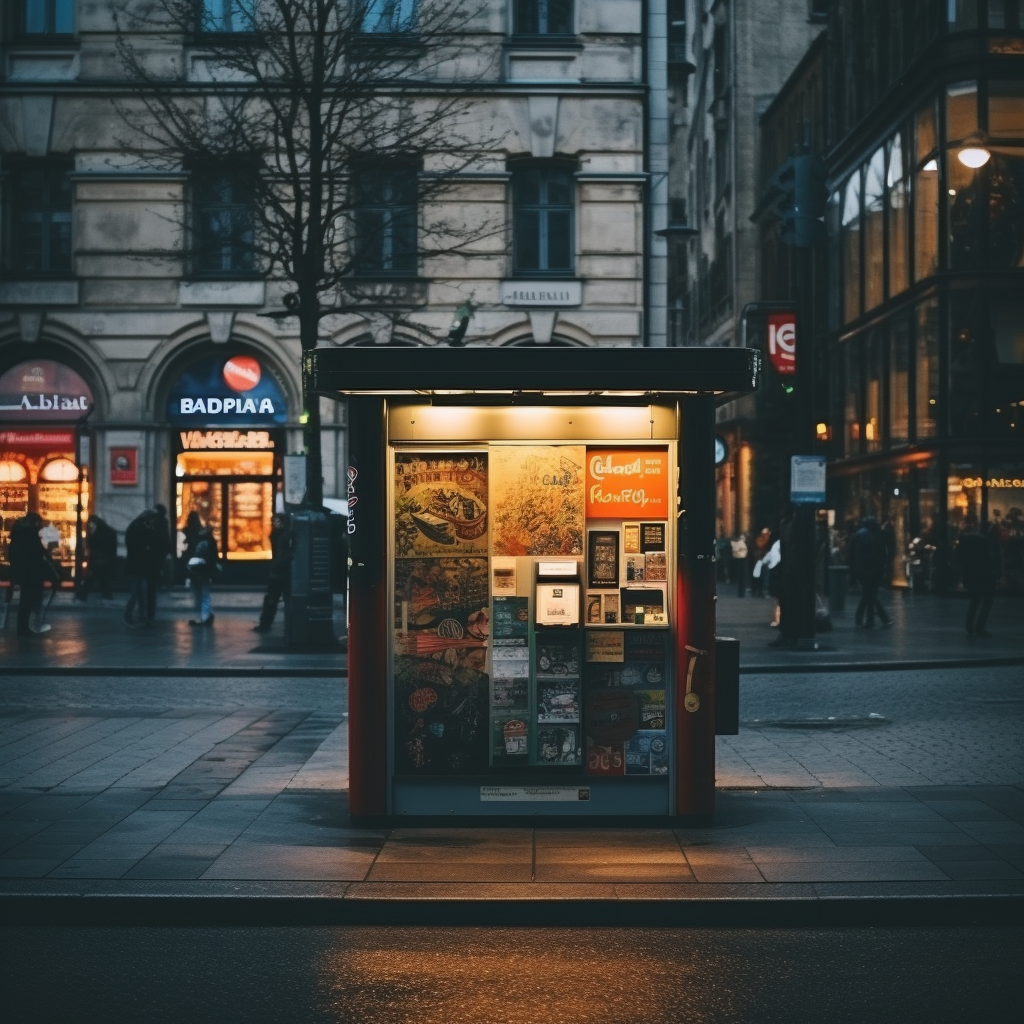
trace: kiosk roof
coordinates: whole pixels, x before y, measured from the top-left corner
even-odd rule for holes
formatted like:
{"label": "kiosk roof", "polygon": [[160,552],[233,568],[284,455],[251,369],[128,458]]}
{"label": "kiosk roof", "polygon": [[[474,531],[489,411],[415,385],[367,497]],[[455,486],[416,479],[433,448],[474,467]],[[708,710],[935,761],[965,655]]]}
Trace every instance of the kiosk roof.
{"label": "kiosk roof", "polygon": [[319,348],[312,353],[314,390],[323,394],[434,395],[516,395],[561,398],[576,396],[649,397],[661,395],[712,394],[725,401],[757,390],[761,372],[760,353],[753,349],[696,347],[662,348],[589,347],[585,348],[509,347],[380,347]]}

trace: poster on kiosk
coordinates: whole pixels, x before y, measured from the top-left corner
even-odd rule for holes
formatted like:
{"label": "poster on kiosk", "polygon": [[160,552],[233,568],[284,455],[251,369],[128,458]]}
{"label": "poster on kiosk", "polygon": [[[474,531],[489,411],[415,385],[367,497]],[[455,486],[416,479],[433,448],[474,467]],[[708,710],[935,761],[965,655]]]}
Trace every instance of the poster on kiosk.
{"label": "poster on kiosk", "polygon": [[[544,395],[528,410],[494,401],[475,407],[473,393],[453,401],[405,391],[384,402],[376,396],[350,403],[353,464],[348,472],[359,507],[351,548],[349,655],[354,813],[391,817],[581,815],[657,816],[678,813],[677,785],[692,759],[711,760],[706,775],[713,789],[713,679],[713,566],[705,618],[684,614],[680,565],[681,449],[679,400],[673,395],[563,404]],[[693,434],[694,481],[704,472],[709,539],[713,544],[713,400],[700,406],[708,443]],[[682,710],[681,688],[686,681],[702,695],[703,715]],[[387,594],[386,627],[378,630],[373,612],[381,573]],[[706,659],[706,669],[690,670],[686,643]],[[384,504],[381,531],[366,522],[377,502]],[[689,734],[710,728],[710,749]],[[371,560],[382,545],[388,555],[378,568]],[[689,719],[682,734],[674,724],[682,714]],[[473,359],[503,358],[481,350]],[[354,374],[338,374],[351,388]],[[376,359],[361,354],[337,359]]]}

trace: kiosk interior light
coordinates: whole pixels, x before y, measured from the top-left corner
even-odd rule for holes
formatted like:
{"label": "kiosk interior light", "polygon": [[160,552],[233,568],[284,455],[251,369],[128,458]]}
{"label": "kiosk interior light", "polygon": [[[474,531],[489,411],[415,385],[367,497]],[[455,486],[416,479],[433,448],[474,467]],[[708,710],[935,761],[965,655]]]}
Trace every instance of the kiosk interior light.
{"label": "kiosk interior light", "polygon": [[989,150],[982,147],[972,146],[960,150],[957,155],[959,161],[965,166],[972,169],[976,169],[982,167],[989,161],[991,154]]}

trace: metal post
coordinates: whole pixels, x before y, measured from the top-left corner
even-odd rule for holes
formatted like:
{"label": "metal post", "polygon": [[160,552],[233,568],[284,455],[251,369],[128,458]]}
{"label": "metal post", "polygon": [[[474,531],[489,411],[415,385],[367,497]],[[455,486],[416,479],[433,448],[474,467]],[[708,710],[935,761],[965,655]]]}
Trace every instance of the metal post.
{"label": "metal post", "polygon": [[392,517],[386,503],[386,464],[385,409],[383,399],[372,397],[352,397],[348,398],[349,460],[347,475],[349,512],[348,532],[351,563],[348,582],[348,684],[350,792],[350,813],[358,817],[379,817],[387,814],[388,770],[388,671],[387,642],[389,617],[387,567],[388,532]]}
{"label": "metal post", "polygon": [[714,398],[702,395],[682,399],[679,405],[679,490],[681,501],[678,521],[676,615],[676,690],[674,703],[676,814],[709,818],[714,812],[715,788],[715,648],[716,617],[715,542]]}

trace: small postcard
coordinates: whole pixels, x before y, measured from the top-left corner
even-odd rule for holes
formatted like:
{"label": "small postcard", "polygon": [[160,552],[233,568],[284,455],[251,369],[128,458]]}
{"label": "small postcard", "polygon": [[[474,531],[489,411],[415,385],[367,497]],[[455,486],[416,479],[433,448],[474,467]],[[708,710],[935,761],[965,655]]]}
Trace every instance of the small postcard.
{"label": "small postcard", "polygon": [[620,605],[620,596],[617,591],[612,593],[605,593],[602,600],[603,620],[604,624],[615,624],[619,623]]}
{"label": "small postcard", "polygon": [[517,571],[516,558],[505,556],[501,557],[497,556],[491,560],[492,584],[492,596],[515,596],[517,591]]}
{"label": "small postcard", "polygon": [[585,608],[585,621],[587,625],[603,624],[604,620],[603,613],[603,593],[594,591],[588,591],[586,595]]}
{"label": "small postcard", "polygon": [[586,632],[587,662],[592,663],[623,663],[625,656],[624,632],[618,630],[609,630],[605,631],[590,631]]}
{"label": "small postcard", "polygon": [[662,551],[653,551],[648,553],[644,556],[645,564],[645,573],[644,577],[645,581],[667,581],[667,559],[666,552]]}
{"label": "small postcard", "polygon": [[623,550],[624,554],[637,554],[641,552],[640,541],[640,523],[623,523]]}
{"label": "small postcard", "polygon": [[641,523],[640,528],[640,547],[642,552],[664,552],[666,548],[665,539],[665,523]]}

